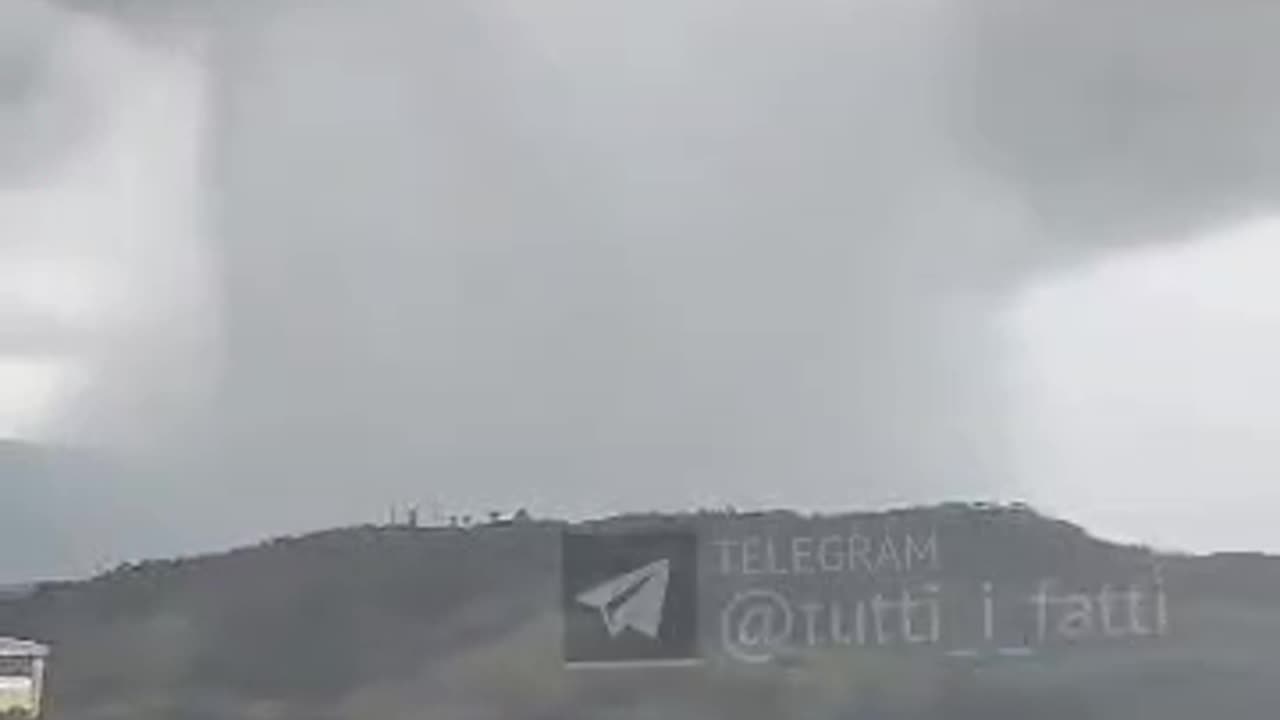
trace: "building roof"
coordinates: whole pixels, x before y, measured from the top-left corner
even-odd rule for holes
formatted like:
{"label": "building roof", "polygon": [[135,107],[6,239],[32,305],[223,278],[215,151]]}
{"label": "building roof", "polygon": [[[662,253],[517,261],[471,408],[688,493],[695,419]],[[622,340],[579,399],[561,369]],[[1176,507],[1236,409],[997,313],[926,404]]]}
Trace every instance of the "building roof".
{"label": "building roof", "polygon": [[48,647],[32,641],[8,637],[0,637],[0,657],[43,657],[49,654]]}

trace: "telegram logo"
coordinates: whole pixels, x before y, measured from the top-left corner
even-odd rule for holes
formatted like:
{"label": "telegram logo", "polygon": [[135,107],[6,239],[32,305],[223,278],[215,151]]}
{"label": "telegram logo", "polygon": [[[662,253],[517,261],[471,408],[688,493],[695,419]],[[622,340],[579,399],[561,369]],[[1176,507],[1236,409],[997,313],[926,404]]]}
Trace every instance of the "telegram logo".
{"label": "telegram logo", "polygon": [[611,637],[617,637],[626,629],[631,628],[651,638],[658,639],[670,572],[670,560],[663,559],[632,572],[607,581],[593,589],[578,596],[579,603],[599,610]]}
{"label": "telegram logo", "polygon": [[697,538],[692,531],[656,531],[621,534],[564,533],[562,548],[564,633],[564,660],[571,667],[614,667],[698,664],[697,599]]}

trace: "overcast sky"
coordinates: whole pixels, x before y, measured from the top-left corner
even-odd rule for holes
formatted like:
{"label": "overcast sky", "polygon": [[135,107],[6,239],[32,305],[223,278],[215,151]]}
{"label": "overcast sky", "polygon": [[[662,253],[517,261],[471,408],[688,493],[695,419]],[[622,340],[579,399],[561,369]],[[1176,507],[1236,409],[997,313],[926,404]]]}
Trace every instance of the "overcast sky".
{"label": "overcast sky", "polygon": [[[1280,547],[1255,491],[1267,493],[1271,436],[1280,434],[1266,358],[1280,335],[1267,278],[1277,259],[1267,203],[1280,176],[1280,111],[1263,82],[1280,12],[1260,3],[1158,5],[1142,0],[1084,6],[1064,0],[811,3],[636,3],[604,16],[590,3],[479,3],[464,10],[401,0],[353,5],[275,5],[196,17],[130,12],[188,4],[120,5],[120,16],[83,15],[24,0],[0,8],[0,434],[106,448],[152,471],[111,479],[98,495],[118,499],[67,535],[50,572],[79,572],[105,554],[163,554],[380,516],[389,502],[439,503],[452,513],[524,506],[556,515],[723,504],[839,508],[978,497],[1025,497],[1107,534],[1187,547]],[[26,508],[54,504],[38,487],[21,487]],[[184,512],[182,533],[146,518]]]}

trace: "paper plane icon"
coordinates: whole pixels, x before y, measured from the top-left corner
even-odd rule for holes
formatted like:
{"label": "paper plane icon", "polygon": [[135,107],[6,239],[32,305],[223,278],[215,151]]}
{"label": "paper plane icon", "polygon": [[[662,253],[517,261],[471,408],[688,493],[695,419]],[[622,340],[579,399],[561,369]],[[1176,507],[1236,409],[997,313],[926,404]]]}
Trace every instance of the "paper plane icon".
{"label": "paper plane icon", "polygon": [[599,610],[610,637],[616,637],[628,627],[655,640],[659,634],[670,573],[670,562],[666,559],[662,559],[625,574],[606,581],[578,595],[576,599],[579,604]]}

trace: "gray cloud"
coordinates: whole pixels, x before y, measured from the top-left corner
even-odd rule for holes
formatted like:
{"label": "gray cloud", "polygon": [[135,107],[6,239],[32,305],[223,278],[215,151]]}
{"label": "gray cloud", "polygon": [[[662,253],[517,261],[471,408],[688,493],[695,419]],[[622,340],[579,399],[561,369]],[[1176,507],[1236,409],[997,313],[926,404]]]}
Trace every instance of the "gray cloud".
{"label": "gray cloud", "polygon": [[[14,0],[0,6],[0,190],[20,184],[39,183],[51,168],[57,165],[91,129],[94,121],[85,104],[76,100],[83,88],[75,88],[52,50],[66,21],[61,14],[39,0]],[[13,239],[0,236],[0,243]]]}
{"label": "gray cloud", "polygon": [[1072,3],[1053,0],[975,2],[959,3],[970,51],[962,64],[969,81],[953,85],[966,117],[964,141],[983,165],[1011,179],[1064,242],[1121,244],[1182,234],[1272,206],[1280,164],[1280,98],[1267,90],[1269,73],[1280,53],[1272,39],[1280,28],[1280,7],[1270,3],[1248,2],[1203,3],[1142,0],[1102,3]]}
{"label": "gray cloud", "polygon": [[1262,3],[1179,4],[1034,2],[640,3],[605,13],[590,3],[453,5],[386,0],[355,4],[286,4],[201,19],[214,38],[217,114],[210,187],[225,323],[224,374],[208,412],[194,422],[203,448],[183,469],[212,535],[227,537],[344,518],[402,497],[482,507],[530,505],[560,512],[701,502],[847,504],[1006,492],[1002,376],[987,315],[1005,288],[1035,271],[1117,244],[1164,239],[1265,200],[1274,174],[1276,108],[1260,79],[1276,52],[1266,40],[1279,12]]}
{"label": "gray cloud", "polygon": [[[944,314],[943,301],[984,258],[971,253],[986,228],[977,213],[930,219],[952,176],[963,176],[941,134],[931,18],[879,8],[856,18],[828,9],[780,26],[760,9],[637,7],[627,17],[599,18],[585,6],[560,7],[561,16],[491,7],[487,17],[393,2],[367,11],[304,10],[260,25],[234,55],[221,101],[226,113],[218,156],[227,279],[228,379],[221,416],[231,426],[233,477],[271,476],[273,487],[324,488],[329,501],[348,506],[358,497],[430,492],[445,501],[590,509],[699,502],[874,502],[939,494],[946,488],[994,488],[999,471],[977,430],[993,417],[951,374],[979,377],[993,364],[980,332],[963,332],[953,322],[982,323],[975,311]],[[694,10],[712,15],[704,26],[673,34]],[[933,253],[944,225],[960,252]]]}

